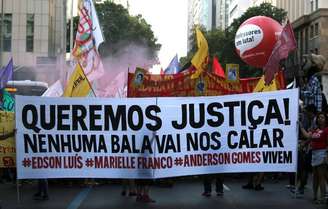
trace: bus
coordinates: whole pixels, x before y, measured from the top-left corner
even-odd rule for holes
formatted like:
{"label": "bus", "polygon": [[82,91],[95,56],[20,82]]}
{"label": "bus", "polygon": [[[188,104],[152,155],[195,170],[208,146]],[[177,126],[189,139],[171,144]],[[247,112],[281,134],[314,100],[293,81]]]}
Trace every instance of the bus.
{"label": "bus", "polygon": [[24,80],[16,80],[14,81],[8,81],[7,85],[5,89],[8,92],[12,95],[14,96],[16,95],[35,96],[41,96],[48,88],[48,84],[45,82],[38,81]]}

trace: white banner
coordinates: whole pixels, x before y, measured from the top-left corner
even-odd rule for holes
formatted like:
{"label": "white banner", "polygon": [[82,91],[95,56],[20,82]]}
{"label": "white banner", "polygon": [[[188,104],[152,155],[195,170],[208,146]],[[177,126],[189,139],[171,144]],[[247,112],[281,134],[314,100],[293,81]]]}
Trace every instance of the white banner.
{"label": "white banner", "polygon": [[157,178],[190,175],[217,173],[248,172],[295,172],[297,161],[297,129],[298,107],[298,89],[280,91],[212,97],[147,98],[110,99],[98,98],[51,98],[16,96],[16,119],[17,135],[16,139],[17,153],[18,179],[39,178]]}

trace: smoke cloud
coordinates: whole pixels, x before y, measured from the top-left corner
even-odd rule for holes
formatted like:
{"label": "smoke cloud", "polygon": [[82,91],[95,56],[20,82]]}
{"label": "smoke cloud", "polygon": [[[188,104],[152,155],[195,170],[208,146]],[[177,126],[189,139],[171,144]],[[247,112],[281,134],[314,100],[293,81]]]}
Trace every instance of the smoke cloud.
{"label": "smoke cloud", "polygon": [[96,92],[97,96],[104,97],[126,97],[126,89],[128,76],[128,72],[134,72],[137,67],[140,67],[147,70],[151,68],[154,65],[159,63],[157,55],[153,56],[150,49],[140,44],[121,42],[115,47],[121,49],[114,53],[110,53],[110,55],[106,57],[102,57],[102,61],[105,69],[105,74],[102,78],[97,81],[96,86]]}

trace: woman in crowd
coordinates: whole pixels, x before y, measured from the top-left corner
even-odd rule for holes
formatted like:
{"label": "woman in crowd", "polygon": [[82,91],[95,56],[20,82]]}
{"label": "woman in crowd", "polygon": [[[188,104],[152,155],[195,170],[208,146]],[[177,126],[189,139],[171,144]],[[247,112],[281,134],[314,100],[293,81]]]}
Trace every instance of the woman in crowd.
{"label": "woman in crowd", "polygon": [[[325,163],[326,157],[327,142],[328,130],[327,125],[328,119],[324,113],[320,112],[316,118],[317,128],[309,132],[306,131],[301,125],[300,129],[302,133],[308,140],[312,148],[312,162],[311,162],[313,169],[313,191],[314,199],[313,197],[315,203],[320,204],[324,203],[324,198],[326,189],[325,188],[325,183],[326,161]],[[319,187],[320,189],[320,198],[317,197]]]}

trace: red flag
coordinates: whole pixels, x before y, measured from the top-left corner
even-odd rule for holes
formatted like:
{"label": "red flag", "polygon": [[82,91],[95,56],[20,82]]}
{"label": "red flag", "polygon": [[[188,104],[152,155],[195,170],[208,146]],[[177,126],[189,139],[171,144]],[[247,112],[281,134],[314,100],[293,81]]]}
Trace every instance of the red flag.
{"label": "red flag", "polygon": [[214,55],[213,59],[213,63],[212,68],[213,73],[220,77],[224,78],[225,80],[225,73],[217,58]]}
{"label": "red flag", "polygon": [[289,52],[290,52],[297,48],[297,45],[292,27],[290,23],[288,22],[283,29],[279,38],[273,49],[269,59],[267,63],[264,67],[265,75],[265,83],[268,84],[273,80],[274,76],[279,70],[279,64],[280,60],[285,59],[288,57]]}

